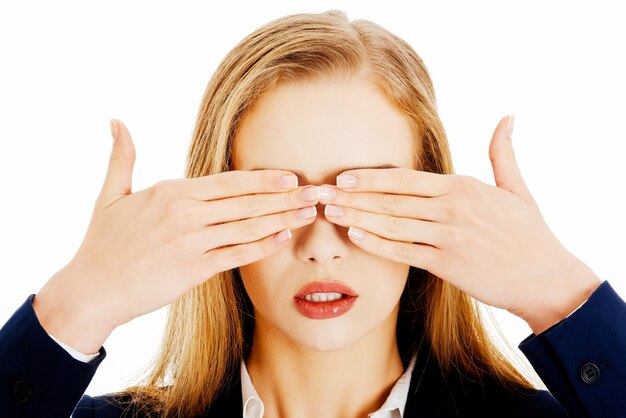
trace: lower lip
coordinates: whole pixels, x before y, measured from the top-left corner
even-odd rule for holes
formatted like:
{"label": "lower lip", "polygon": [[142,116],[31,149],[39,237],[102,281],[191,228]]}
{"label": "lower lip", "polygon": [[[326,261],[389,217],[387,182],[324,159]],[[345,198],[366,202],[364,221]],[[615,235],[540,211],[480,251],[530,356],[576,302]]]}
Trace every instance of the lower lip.
{"label": "lower lip", "polygon": [[354,304],[358,296],[345,296],[340,299],[327,302],[312,302],[302,298],[295,297],[294,300],[297,310],[303,315],[312,319],[326,319],[339,316],[350,310]]}

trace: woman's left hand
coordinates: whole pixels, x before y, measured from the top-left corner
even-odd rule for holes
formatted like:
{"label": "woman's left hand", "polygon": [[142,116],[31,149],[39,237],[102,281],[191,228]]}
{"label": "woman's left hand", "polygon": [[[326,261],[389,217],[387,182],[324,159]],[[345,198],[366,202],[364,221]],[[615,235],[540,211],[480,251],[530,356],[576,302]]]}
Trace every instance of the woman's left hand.
{"label": "woman's left hand", "polygon": [[[332,200],[320,199],[320,203],[326,204],[326,220],[351,228],[350,238],[354,244],[368,252],[398,262],[426,270],[447,281],[479,301],[508,311],[526,321],[535,334],[539,334],[577,309],[602,282],[591,269],[567,250],[557,239],[544,220],[519,171],[510,139],[513,121],[511,115],[511,129],[507,130],[508,117],[503,117],[494,132],[489,150],[496,186],[486,184],[471,176],[452,174],[445,175],[404,168],[351,170],[344,172],[357,178],[355,186],[346,188],[339,181],[334,189],[338,195]],[[328,216],[329,206],[337,206],[345,212],[339,217]],[[356,239],[352,234],[355,229],[363,234],[363,240]]]}

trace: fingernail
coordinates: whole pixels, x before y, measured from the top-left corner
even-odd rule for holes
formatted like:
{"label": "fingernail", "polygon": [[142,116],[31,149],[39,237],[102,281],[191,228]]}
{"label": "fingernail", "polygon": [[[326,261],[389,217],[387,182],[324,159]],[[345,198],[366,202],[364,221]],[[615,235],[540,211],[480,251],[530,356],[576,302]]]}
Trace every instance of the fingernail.
{"label": "fingernail", "polygon": [[338,187],[345,188],[351,188],[355,186],[356,184],[356,177],[352,175],[346,174],[341,175],[337,176],[336,181]]}
{"label": "fingernail", "polygon": [[276,243],[281,243],[291,238],[292,234],[290,230],[291,229],[286,229],[274,235],[274,239]]}
{"label": "fingernail", "polygon": [[514,115],[512,114],[510,115],[509,115],[507,124],[506,129],[507,135],[509,139],[512,139],[512,135],[514,126]]}
{"label": "fingernail", "polygon": [[341,216],[345,213],[344,212],[340,207],[329,204],[325,206],[325,215],[333,217],[337,217]]}
{"label": "fingernail", "polygon": [[281,188],[286,189],[292,189],[297,187],[298,185],[298,180],[296,176],[294,175],[284,175],[280,177],[279,178],[279,183]]}
{"label": "fingernail", "polygon": [[351,237],[358,240],[363,240],[364,236],[364,232],[359,229],[351,226],[349,229],[348,234]]}
{"label": "fingernail", "polygon": [[336,196],[336,190],[327,186],[320,186],[320,195],[321,199],[330,200],[334,199]]}
{"label": "fingernail", "polygon": [[308,219],[313,217],[317,215],[317,211],[315,206],[311,206],[307,207],[301,208],[296,211],[296,214],[299,219]]}
{"label": "fingernail", "polygon": [[110,123],[111,133],[113,138],[113,142],[116,142],[118,139],[118,126],[116,122],[112,119],[111,118]]}
{"label": "fingernail", "polygon": [[312,187],[308,187],[301,190],[301,198],[305,201],[314,201],[318,199],[319,199],[319,188],[316,186],[310,186]]}

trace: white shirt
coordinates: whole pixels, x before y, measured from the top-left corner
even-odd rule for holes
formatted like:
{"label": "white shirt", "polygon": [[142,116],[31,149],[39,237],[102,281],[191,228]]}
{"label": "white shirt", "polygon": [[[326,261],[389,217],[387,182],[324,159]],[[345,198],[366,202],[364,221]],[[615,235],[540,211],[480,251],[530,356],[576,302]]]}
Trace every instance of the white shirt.
{"label": "white shirt", "polygon": [[[369,418],[403,418],[403,412],[406,404],[412,373],[416,360],[417,353],[415,353],[405,371],[396,382],[386,400],[380,408],[376,411],[368,414]],[[262,418],[264,414],[264,405],[257,393],[253,385],[246,366],[245,361],[241,358],[241,380],[242,386],[243,418]],[[85,362],[89,362],[99,356],[99,352],[90,355],[84,354],[65,344],[49,334],[48,335],[77,360]]]}

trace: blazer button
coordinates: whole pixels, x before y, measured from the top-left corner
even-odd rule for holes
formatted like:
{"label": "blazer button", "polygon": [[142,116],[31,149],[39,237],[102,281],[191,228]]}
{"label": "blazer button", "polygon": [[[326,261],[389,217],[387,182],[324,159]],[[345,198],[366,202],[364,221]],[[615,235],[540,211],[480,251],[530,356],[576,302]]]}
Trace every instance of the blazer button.
{"label": "blazer button", "polygon": [[598,367],[593,363],[585,363],[580,370],[580,374],[583,381],[588,384],[594,384],[598,382],[600,375],[600,371]]}
{"label": "blazer button", "polygon": [[20,380],[15,383],[13,389],[13,394],[15,399],[19,402],[23,403],[27,402],[30,398],[32,392],[30,384],[26,381]]}

